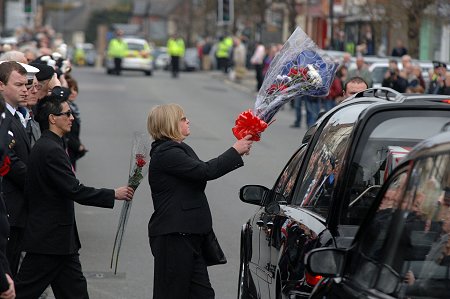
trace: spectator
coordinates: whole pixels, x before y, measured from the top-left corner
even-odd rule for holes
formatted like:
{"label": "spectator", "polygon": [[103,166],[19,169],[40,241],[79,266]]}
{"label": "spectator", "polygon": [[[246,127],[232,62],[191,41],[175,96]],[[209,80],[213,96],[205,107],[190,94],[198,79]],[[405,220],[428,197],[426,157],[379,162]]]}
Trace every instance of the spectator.
{"label": "spectator", "polygon": [[408,85],[408,81],[401,76],[399,70],[397,66],[397,61],[392,59],[389,63],[389,68],[385,74],[382,84],[383,87],[388,87],[393,89],[401,93],[405,92]]}
{"label": "spectator", "polygon": [[430,85],[428,91],[429,94],[433,94],[450,95],[450,74],[447,73],[447,67],[445,63],[437,61],[433,61],[434,69],[434,71],[431,77],[431,80]]}
{"label": "spectator", "polygon": [[367,84],[369,88],[372,87],[372,76],[366,64],[365,65],[364,57],[360,56],[359,55],[356,59],[356,64],[357,68],[349,71],[348,75],[350,78],[355,77],[360,77],[364,79],[364,80]]}
{"label": "spectator", "polygon": [[254,52],[250,60],[251,64],[255,67],[256,79],[257,83],[256,90],[258,92],[262,85],[264,77],[263,76],[263,63],[265,55],[265,49],[264,45],[260,42],[259,41],[256,43],[256,47]]}
{"label": "spectator", "polygon": [[338,104],[344,101],[348,98],[358,93],[367,89],[368,89],[368,86],[364,79],[360,77],[352,77],[345,83],[343,91],[343,98],[340,98]]}
{"label": "spectator", "polygon": [[397,57],[401,57],[407,54],[408,50],[404,47],[403,42],[401,39],[398,39],[395,46],[392,51],[391,56]]}

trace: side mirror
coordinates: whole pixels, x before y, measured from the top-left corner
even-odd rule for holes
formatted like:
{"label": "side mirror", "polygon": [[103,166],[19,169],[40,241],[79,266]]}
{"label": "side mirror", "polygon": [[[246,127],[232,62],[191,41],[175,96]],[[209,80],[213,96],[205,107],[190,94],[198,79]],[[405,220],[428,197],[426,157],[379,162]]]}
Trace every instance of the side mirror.
{"label": "side mirror", "polygon": [[263,186],[257,185],[246,185],[246,186],[241,187],[239,196],[241,200],[242,201],[246,203],[257,205],[262,205],[266,196],[269,192],[269,189]]}
{"label": "side mirror", "polygon": [[308,272],[312,274],[317,275],[328,277],[341,277],[343,273],[344,266],[347,253],[347,249],[327,248],[319,248],[313,250],[306,255],[305,260],[306,267]]}

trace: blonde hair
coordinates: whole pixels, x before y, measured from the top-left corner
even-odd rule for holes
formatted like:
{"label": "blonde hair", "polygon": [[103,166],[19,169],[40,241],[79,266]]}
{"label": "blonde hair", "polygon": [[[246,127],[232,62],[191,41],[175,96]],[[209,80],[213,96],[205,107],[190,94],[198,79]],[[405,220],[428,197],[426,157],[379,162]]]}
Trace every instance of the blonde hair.
{"label": "blonde hair", "polygon": [[179,141],[184,139],[184,137],[180,131],[179,123],[184,114],[182,107],[177,104],[166,104],[164,105],[160,105],[153,107],[149,113],[147,121],[147,128],[149,133],[154,140],[158,140],[166,138],[173,140]]}

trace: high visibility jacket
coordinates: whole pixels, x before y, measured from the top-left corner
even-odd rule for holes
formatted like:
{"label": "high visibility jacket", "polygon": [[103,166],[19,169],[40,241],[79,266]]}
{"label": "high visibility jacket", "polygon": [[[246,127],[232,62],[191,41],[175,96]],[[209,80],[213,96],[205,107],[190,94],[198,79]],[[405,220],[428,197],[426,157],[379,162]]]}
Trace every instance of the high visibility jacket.
{"label": "high visibility jacket", "polygon": [[127,56],[128,51],[128,47],[126,43],[121,39],[114,38],[109,42],[108,49],[108,56],[113,57],[122,58],[126,56]]}
{"label": "high visibility jacket", "polygon": [[177,56],[181,57],[184,56],[185,51],[185,47],[183,39],[180,38],[176,39],[170,38],[167,43],[168,54],[171,56]]}
{"label": "high visibility jacket", "polygon": [[223,40],[218,43],[218,48],[216,54],[217,57],[220,58],[227,58],[229,57],[230,49],[233,45],[233,42],[231,38],[229,37],[225,37]]}

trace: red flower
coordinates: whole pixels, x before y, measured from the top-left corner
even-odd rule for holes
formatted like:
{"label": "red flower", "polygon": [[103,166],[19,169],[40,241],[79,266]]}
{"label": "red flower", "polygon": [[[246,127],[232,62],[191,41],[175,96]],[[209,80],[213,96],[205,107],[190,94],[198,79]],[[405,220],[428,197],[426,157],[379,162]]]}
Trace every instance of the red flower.
{"label": "red flower", "polygon": [[238,117],[235,122],[235,127],[232,128],[233,133],[237,139],[241,139],[248,135],[252,135],[251,140],[256,141],[260,141],[260,135],[268,126],[268,124],[253,114],[251,110],[248,110],[241,113]]}
{"label": "red flower", "polygon": [[145,166],[146,162],[144,158],[144,155],[140,154],[137,154],[136,157],[136,165],[141,168],[144,166]]}
{"label": "red flower", "polygon": [[9,156],[5,156],[5,157],[2,164],[0,168],[0,176],[4,176],[9,172],[10,168],[10,166],[11,162]]}
{"label": "red flower", "polygon": [[299,69],[298,71],[297,67],[292,67],[289,71],[288,75],[289,77],[293,77],[299,74]]}
{"label": "red flower", "polygon": [[277,92],[285,90],[287,87],[286,85],[282,84],[272,84],[267,91],[267,92],[269,95],[274,93]]}

